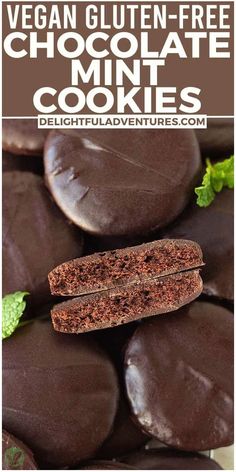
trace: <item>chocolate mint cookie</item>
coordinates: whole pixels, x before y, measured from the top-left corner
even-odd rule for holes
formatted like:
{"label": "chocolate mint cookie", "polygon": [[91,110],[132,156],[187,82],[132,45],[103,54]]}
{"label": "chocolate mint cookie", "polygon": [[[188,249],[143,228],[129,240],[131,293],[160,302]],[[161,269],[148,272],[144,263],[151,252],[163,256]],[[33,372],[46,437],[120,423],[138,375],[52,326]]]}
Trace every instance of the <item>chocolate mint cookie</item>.
{"label": "chocolate mint cookie", "polygon": [[170,446],[189,451],[207,450],[230,445],[233,441],[233,317],[231,312],[219,306],[204,302],[195,302],[173,314],[152,319],[143,323],[136,331],[129,342],[125,358],[125,376],[127,393],[135,419],[145,431]]}
{"label": "chocolate mint cookie", "polygon": [[39,303],[46,301],[50,296],[47,278],[48,271],[66,259],[76,257],[82,254],[83,240],[80,231],[66,220],[64,216],[52,201],[41,177],[31,173],[14,171],[3,173],[3,291],[4,295],[19,290],[31,292],[30,300]]}
{"label": "chocolate mint cookie", "polygon": [[57,204],[68,218],[87,232],[99,235],[120,235],[145,234],[164,226],[176,218],[188,202],[199,174],[201,163],[198,143],[194,132],[190,130],[100,130],[65,131],[61,130],[53,131],[49,134],[45,144],[44,159],[47,184]]}
{"label": "chocolate mint cookie", "polygon": [[113,366],[105,352],[98,346],[91,335],[77,336],[67,336],[55,332],[48,321],[36,321],[19,329],[3,343],[3,426],[26,443],[34,452],[38,462],[44,466],[56,467],[71,466],[93,456],[106,438],[111,430],[116,412],[119,393],[117,379]]}
{"label": "chocolate mint cookie", "polygon": [[49,276],[51,289],[54,294],[75,295],[87,293],[87,295],[72,299],[54,306],[51,312],[54,329],[67,333],[76,333],[115,326],[141,318],[175,310],[194,299],[202,292],[202,282],[198,269],[190,270],[202,265],[202,253],[200,247],[192,241],[162,240],[130,248],[100,253],[63,264],[54,270]]}
{"label": "chocolate mint cookie", "polygon": [[132,283],[138,283],[155,278],[172,274],[182,271],[196,268],[203,265],[202,258],[202,251],[198,244],[193,241],[175,240],[166,239],[152,242],[136,246],[99,253],[75,259],[64,263],[52,270],[48,277],[51,291],[55,295],[75,295],[87,294],[110,289]]}

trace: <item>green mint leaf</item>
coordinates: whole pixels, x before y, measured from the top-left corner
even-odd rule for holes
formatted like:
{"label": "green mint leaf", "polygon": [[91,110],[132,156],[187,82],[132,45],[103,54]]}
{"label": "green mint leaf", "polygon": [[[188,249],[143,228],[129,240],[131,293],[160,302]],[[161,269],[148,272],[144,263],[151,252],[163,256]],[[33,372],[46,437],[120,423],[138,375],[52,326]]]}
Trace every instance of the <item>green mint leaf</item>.
{"label": "green mint leaf", "polygon": [[206,207],[210,205],[213,201],[215,197],[216,193],[218,193],[225,187],[232,189],[234,186],[234,155],[229,158],[224,160],[213,165],[208,158],[206,161],[206,172],[203,178],[202,185],[195,188],[195,192],[197,196],[197,204],[201,207]]}
{"label": "green mint leaf", "polygon": [[212,187],[211,182],[210,171],[209,167],[207,167],[206,172],[203,179],[202,184],[201,186],[195,188],[195,192],[198,196],[197,200],[197,204],[201,207],[206,207],[211,204],[212,201],[214,200],[215,194]]}
{"label": "green mint leaf", "polygon": [[[229,157],[231,158],[225,160],[222,162],[217,163],[213,166],[212,179],[212,183],[214,188],[216,192],[221,190],[224,187],[233,188],[234,186],[234,156]],[[217,190],[218,183],[221,179],[221,186],[220,190]],[[215,187],[216,184],[216,189]]]}
{"label": "green mint leaf", "polygon": [[26,306],[26,301],[25,303],[24,298],[29,292],[19,292],[21,291],[9,294],[4,297],[2,301],[2,339],[9,337],[15,330],[19,324],[20,319],[24,311]]}
{"label": "green mint leaf", "polygon": [[6,450],[4,456],[4,461],[6,466],[10,469],[22,469],[23,463],[24,465],[25,456],[24,452],[18,447],[17,447],[14,446],[7,449]]}

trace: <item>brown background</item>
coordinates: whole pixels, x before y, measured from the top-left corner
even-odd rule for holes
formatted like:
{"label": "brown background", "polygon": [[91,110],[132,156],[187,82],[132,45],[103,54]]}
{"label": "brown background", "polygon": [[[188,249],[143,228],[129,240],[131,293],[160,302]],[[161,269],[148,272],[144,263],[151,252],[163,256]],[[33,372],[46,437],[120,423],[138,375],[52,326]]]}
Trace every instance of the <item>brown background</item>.
{"label": "brown background", "polygon": [[[231,7],[231,37],[230,42],[232,54],[230,59],[208,59],[208,47],[202,48],[200,59],[179,59],[175,54],[167,57],[165,66],[159,68],[159,86],[173,86],[180,90],[187,86],[198,87],[202,89],[201,97],[202,107],[198,113],[212,115],[233,115],[233,85],[234,81],[233,70],[233,2],[227,2]],[[58,52],[54,59],[44,59],[45,51],[40,51],[38,59],[27,58],[13,59],[3,53],[3,116],[33,116],[38,114],[33,105],[32,97],[37,89],[46,86],[50,86],[60,90],[71,85],[71,60],[61,57]],[[156,44],[162,44],[163,40],[167,35],[168,31],[156,30],[151,32],[153,49],[159,50]],[[3,2],[3,38],[10,32],[6,12],[6,4],[13,4],[18,2]],[[167,3],[168,13],[176,13],[180,2]],[[80,28],[78,32],[85,37],[96,30],[85,30],[84,25],[80,23]],[[80,18],[88,3],[72,2],[78,4]],[[88,64],[92,58],[84,53],[79,59],[83,60],[84,65]],[[39,40],[44,40],[46,31],[38,30]],[[92,88],[93,84],[86,84],[82,87],[85,92]],[[182,39],[185,31],[179,31],[173,26],[172,31],[177,31]],[[190,52],[187,47],[189,40],[183,40],[185,50]],[[56,38],[65,31],[63,30],[55,31]],[[50,2],[44,2],[39,2],[50,8]],[[92,113],[87,108],[80,113]],[[145,76],[143,75],[143,85],[147,85]],[[205,5],[210,2],[198,2],[198,4]],[[116,113],[115,107],[108,113]],[[23,45],[27,50],[27,39]],[[101,1],[106,4],[109,9],[112,5]],[[186,31],[191,31],[191,27],[186,27]],[[134,32],[138,38],[140,31]],[[34,29],[24,31],[27,34]],[[63,113],[59,109],[54,113]],[[110,30],[103,30],[110,35]],[[128,88],[133,87],[128,81]],[[221,4],[224,2],[214,2],[214,4]],[[113,2],[115,3],[126,4],[125,2]],[[155,2],[160,5],[166,2]],[[131,113],[128,108],[126,114]],[[58,3],[61,9],[63,4]],[[115,29],[114,34],[120,31]],[[112,54],[106,58],[112,58]],[[135,4],[140,2],[131,2]],[[28,2],[20,2],[23,4]],[[194,2],[186,2],[190,4]]]}

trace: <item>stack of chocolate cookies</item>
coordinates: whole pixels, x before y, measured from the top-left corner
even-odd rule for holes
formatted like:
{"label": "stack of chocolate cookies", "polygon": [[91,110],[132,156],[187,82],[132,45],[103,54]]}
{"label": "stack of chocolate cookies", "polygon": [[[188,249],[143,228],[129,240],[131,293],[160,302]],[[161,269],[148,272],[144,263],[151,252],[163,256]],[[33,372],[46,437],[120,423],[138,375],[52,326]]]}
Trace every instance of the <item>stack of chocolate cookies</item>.
{"label": "stack of chocolate cookies", "polygon": [[193,130],[38,130],[34,120],[6,120],[3,124],[3,293],[29,292],[22,324],[3,343],[3,469],[91,469],[209,470],[223,468],[209,457],[209,451],[231,445],[233,438],[233,191],[223,189],[208,208],[197,207],[194,189],[201,181],[204,163],[203,157],[210,150],[212,159],[227,158],[232,151],[232,125],[222,126],[220,140],[215,139],[213,127],[196,136]]}

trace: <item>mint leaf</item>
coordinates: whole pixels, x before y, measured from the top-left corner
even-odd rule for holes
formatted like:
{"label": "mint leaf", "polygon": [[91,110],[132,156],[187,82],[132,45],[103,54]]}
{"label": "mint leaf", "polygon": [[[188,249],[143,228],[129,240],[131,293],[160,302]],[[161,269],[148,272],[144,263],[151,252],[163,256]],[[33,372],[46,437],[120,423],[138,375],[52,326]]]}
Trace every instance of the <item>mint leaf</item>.
{"label": "mint leaf", "polygon": [[206,172],[203,178],[201,186],[195,188],[195,192],[197,196],[197,204],[201,207],[206,207],[211,204],[215,197],[216,193],[218,193],[225,187],[232,189],[234,186],[234,156],[231,157],[221,162],[217,162],[213,166],[209,159],[206,160]]}
{"label": "mint leaf", "polygon": [[21,291],[9,294],[4,297],[2,301],[2,339],[9,337],[15,330],[19,324],[22,315],[24,311],[26,306],[26,301],[25,303],[24,298],[29,292],[19,292]]}
{"label": "mint leaf", "polygon": [[195,188],[195,192],[198,196],[197,200],[197,204],[202,207],[205,207],[209,205],[214,200],[215,194],[212,187],[211,182],[210,170],[211,169],[207,168],[204,177],[203,176],[202,186],[198,187]]}
{"label": "mint leaf", "polygon": [[[229,157],[231,158],[225,160],[222,162],[216,163],[212,168],[213,170],[212,175],[212,182],[215,192],[219,191],[224,187],[233,188],[234,186],[234,156]],[[220,190],[217,190],[218,183],[221,179],[221,186]]]}
{"label": "mint leaf", "polygon": [[22,469],[25,459],[25,455],[23,451],[23,450],[18,447],[13,446],[5,450],[4,459],[5,465],[10,469]]}

